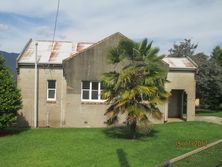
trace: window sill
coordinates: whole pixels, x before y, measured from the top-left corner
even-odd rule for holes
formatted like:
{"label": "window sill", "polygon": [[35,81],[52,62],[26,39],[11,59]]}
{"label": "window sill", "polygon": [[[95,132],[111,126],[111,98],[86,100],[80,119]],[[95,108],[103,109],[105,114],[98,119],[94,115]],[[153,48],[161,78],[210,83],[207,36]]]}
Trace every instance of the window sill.
{"label": "window sill", "polygon": [[106,104],[105,101],[81,101],[81,104]]}
{"label": "window sill", "polygon": [[56,100],[47,100],[47,103],[56,103]]}

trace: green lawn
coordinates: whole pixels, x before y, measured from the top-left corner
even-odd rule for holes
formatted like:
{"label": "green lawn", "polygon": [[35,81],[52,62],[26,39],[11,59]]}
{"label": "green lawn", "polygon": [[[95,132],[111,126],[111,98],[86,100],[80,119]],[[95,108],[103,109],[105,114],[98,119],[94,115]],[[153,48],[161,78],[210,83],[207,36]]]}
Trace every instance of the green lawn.
{"label": "green lawn", "polygon": [[201,167],[222,167],[222,144],[219,144],[192,156],[185,159],[177,162],[178,163],[173,164],[173,167],[190,167],[194,166]]}
{"label": "green lawn", "polygon": [[192,144],[184,145],[177,145],[178,142],[190,142],[203,140],[209,143],[222,138],[222,126],[219,125],[201,122],[182,122],[180,123],[174,123],[154,125],[152,133],[148,137],[143,137],[138,140],[128,140],[122,132],[122,129],[110,129],[98,128],[90,129],[84,128],[52,129],[32,129],[21,132],[15,135],[4,137],[0,137],[0,166],[9,167],[28,167],[30,166],[35,167],[39,166],[44,167],[59,167],[63,166],[88,167],[119,167],[117,166],[126,167],[151,167],[197,148],[197,146]]}
{"label": "green lawn", "polygon": [[222,117],[222,111],[218,111],[204,110],[197,110],[196,113],[196,115],[201,116],[213,116]]}

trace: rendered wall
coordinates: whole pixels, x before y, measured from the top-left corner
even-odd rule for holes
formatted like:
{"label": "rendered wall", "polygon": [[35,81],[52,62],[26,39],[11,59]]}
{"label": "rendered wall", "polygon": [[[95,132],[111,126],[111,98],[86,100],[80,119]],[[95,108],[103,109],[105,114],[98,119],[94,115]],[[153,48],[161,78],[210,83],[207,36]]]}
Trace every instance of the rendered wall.
{"label": "rendered wall", "polygon": [[[58,69],[59,68],[42,68],[40,67],[38,71],[38,126],[40,127],[44,127],[48,126],[53,127],[59,127],[61,123],[61,119],[63,108],[63,95],[61,94],[64,94],[62,87],[65,83],[63,84],[64,81],[63,76],[63,72],[62,68]],[[18,125],[22,127],[25,126],[29,126],[33,127],[34,123],[34,113],[34,68],[32,67],[20,67],[19,69],[19,73],[17,76],[17,85],[21,92],[23,104],[23,108],[17,113],[19,113],[18,118]],[[56,80],[56,101],[47,101],[47,80]]]}
{"label": "rendered wall", "polygon": [[[187,94],[187,120],[190,121],[194,120],[195,116],[195,95],[196,85],[195,76],[195,72],[187,71],[169,71],[167,77],[167,79],[171,82],[166,84],[166,90],[170,92],[170,91],[174,89],[181,90],[185,90],[185,91]],[[167,110],[166,113],[168,113],[168,108],[166,107],[165,109]],[[176,103],[175,105],[177,105]]]}
{"label": "rendered wall", "polygon": [[[107,108],[107,104],[81,102],[81,81],[85,80],[92,81],[99,81],[102,73],[107,72],[114,70],[119,71],[126,62],[122,63],[117,66],[107,64],[107,58],[106,56],[110,48],[117,45],[120,40],[124,38],[122,35],[116,34],[104,40],[100,43],[95,46],[90,48],[83,52],[78,54],[72,58],[63,62],[64,66],[64,70],[65,78],[67,82],[67,88],[65,112],[65,122],[64,127],[101,127],[108,126],[103,123],[107,120],[104,114]],[[152,122],[164,123],[164,113],[163,114],[163,118],[160,120],[151,119]],[[163,104],[158,106],[163,113],[166,104]],[[121,116],[119,120],[120,124],[125,121],[124,116]]]}
{"label": "rendered wall", "polygon": [[[120,40],[126,38],[118,33],[116,33],[93,46],[64,61],[63,62],[63,67],[39,67],[38,76],[38,83],[39,87],[38,98],[38,126],[43,127],[49,126],[50,127],[105,127],[106,118],[104,115],[107,105],[102,103],[93,103],[81,102],[81,83],[83,80],[94,81],[99,81],[102,73],[114,70],[119,71],[123,64],[116,66],[107,64],[107,58],[106,56],[110,48],[116,46]],[[17,81],[18,87],[21,91],[23,102],[23,107],[19,112],[18,125],[23,126],[33,126],[34,94],[34,67],[24,66],[19,66],[19,73],[17,77]],[[194,72],[177,71],[169,71],[167,77],[170,82],[165,85],[167,91],[170,91],[174,89],[181,89],[186,91],[188,97],[187,114],[187,120],[194,120],[195,114],[195,76]],[[47,80],[56,80],[56,102],[47,102]],[[159,106],[160,111],[163,113],[163,119],[159,120],[150,119],[152,120],[150,121],[162,123],[168,119],[168,102]],[[124,122],[124,116],[121,116],[120,122]]]}
{"label": "rendered wall", "polygon": [[99,81],[101,76],[104,72],[108,72],[112,70],[119,70],[120,66],[107,65],[107,54],[110,48],[116,46],[121,39],[125,38],[125,37],[117,33],[105,39],[94,46],[68,60],[63,62],[64,66],[64,71],[65,77],[67,84],[66,104],[65,109],[66,110],[65,115],[65,120],[64,127],[103,127],[107,125],[103,123],[106,121],[106,117],[104,116],[107,106],[106,104],[96,103],[81,102],[81,83],[83,80],[90,81]]}

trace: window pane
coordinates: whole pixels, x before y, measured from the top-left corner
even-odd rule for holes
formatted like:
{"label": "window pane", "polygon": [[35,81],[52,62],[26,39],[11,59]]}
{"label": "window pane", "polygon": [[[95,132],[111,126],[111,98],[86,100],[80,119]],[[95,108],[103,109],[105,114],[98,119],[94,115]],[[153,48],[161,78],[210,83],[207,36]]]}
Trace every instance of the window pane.
{"label": "window pane", "polygon": [[92,91],[92,99],[98,99],[98,91]]}
{"label": "window pane", "polygon": [[48,90],[48,99],[55,99],[55,90]]}
{"label": "window pane", "polygon": [[56,81],[54,80],[48,80],[48,88],[50,88],[55,89],[55,85]]}
{"label": "window pane", "polygon": [[98,82],[92,82],[92,90],[98,90]]}
{"label": "window pane", "polygon": [[89,91],[85,91],[84,89],[82,98],[85,99],[89,99]]}
{"label": "window pane", "polygon": [[82,84],[82,89],[90,89],[90,82],[88,81],[83,81]]}

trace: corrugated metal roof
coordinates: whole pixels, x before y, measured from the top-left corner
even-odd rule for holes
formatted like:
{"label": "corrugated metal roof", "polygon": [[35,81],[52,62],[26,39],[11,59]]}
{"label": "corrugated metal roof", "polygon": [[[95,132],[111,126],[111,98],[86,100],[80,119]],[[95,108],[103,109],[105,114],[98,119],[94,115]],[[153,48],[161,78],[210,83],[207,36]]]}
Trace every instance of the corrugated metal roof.
{"label": "corrugated metal roof", "polygon": [[[76,43],[72,42],[64,41],[54,41],[56,42],[48,41],[41,41],[43,40],[35,41],[31,40],[30,41],[26,46],[21,54],[18,59],[18,63],[27,64],[33,64],[35,60],[35,45],[37,41],[38,44],[38,63],[41,64],[62,64],[63,60],[68,58],[72,55],[74,55],[79,52],[93,45],[93,43],[81,42]],[[167,63],[171,69],[196,69],[196,65],[193,61],[186,57],[179,58],[167,57],[162,58],[163,62]]]}
{"label": "corrugated metal roof", "polygon": [[177,69],[196,69],[196,66],[195,65],[190,59],[186,57],[178,58],[168,57],[164,57],[162,60],[169,65],[170,68]]}
{"label": "corrugated metal roof", "polygon": [[23,53],[22,52],[19,58],[18,63],[26,63],[30,64],[34,63],[35,57],[35,43],[37,42],[38,44],[38,48],[37,52],[38,58],[38,63],[41,64],[62,64],[62,61],[67,58],[71,55],[77,53],[82,50],[92,45],[94,43],[89,43],[81,42],[77,43],[64,41],[54,41],[56,42],[48,41],[39,41],[32,41],[28,44]]}

